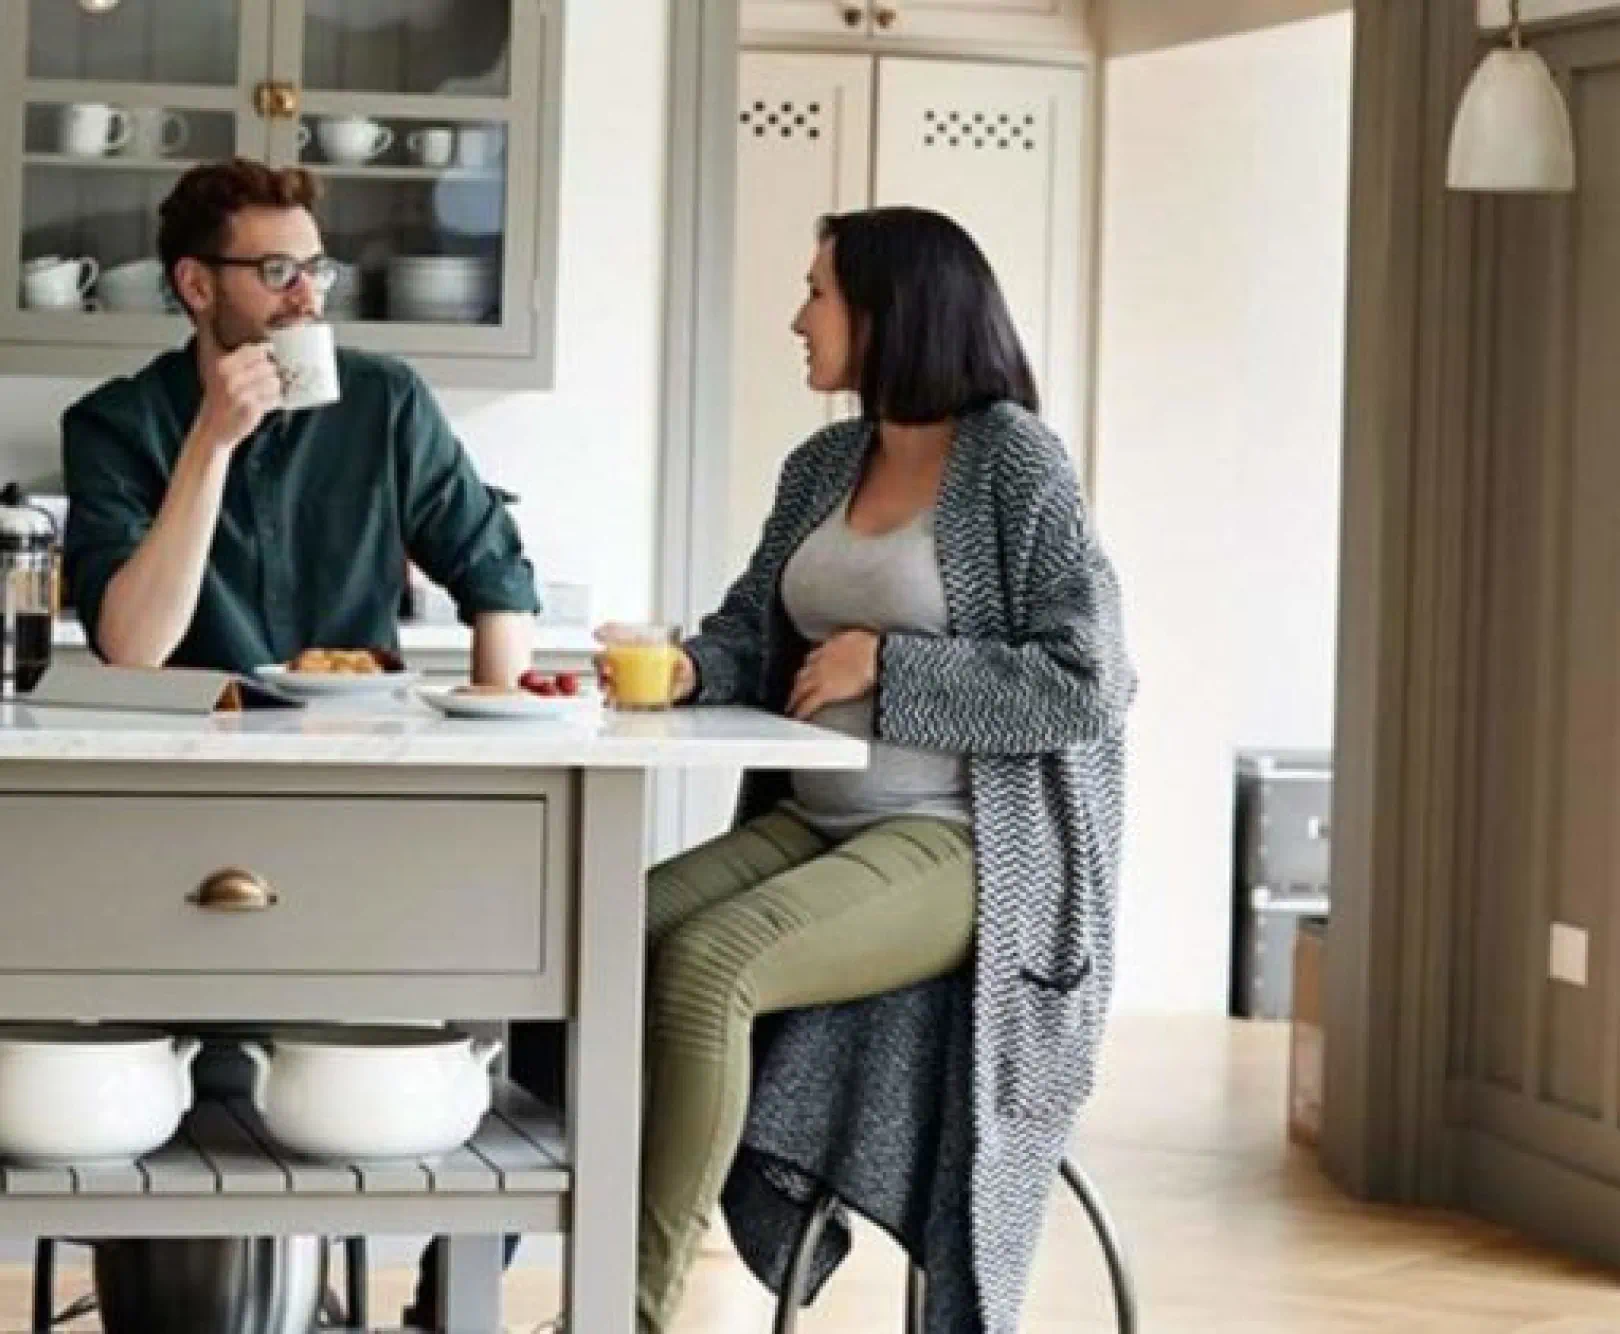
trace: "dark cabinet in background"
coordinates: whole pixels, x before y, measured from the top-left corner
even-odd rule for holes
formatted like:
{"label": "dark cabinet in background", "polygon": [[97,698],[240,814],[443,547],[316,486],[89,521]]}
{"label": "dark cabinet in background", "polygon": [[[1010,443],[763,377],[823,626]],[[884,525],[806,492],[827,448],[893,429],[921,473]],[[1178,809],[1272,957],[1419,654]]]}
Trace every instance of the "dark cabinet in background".
{"label": "dark cabinet in background", "polygon": [[1235,781],[1236,806],[1229,1014],[1238,1017],[1281,1020],[1291,1017],[1294,942],[1301,920],[1326,918],[1330,905],[1329,873],[1332,759],[1327,751],[1246,750],[1238,753]]}

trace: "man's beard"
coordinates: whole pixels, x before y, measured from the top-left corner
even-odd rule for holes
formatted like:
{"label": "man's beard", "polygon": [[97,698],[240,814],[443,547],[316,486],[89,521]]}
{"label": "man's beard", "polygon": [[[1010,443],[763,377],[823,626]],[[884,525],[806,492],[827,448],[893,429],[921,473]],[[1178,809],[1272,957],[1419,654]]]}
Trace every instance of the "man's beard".
{"label": "man's beard", "polygon": [[231,352],[244,345],[265,341],[273,329],[308,321],[316,317],[304,311],[281,311],[266,324],[262,324],[244,315],[234,308],[222,305],[213,315],[209,324],[209,330],[216,344],[225,352]]}

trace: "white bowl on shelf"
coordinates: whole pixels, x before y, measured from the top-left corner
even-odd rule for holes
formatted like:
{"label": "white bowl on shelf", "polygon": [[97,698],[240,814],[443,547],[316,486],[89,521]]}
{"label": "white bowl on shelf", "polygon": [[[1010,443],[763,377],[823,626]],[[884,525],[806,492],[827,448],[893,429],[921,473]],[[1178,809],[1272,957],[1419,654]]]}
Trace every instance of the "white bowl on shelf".
{"label": "white bowl on shelf", "polygon": [[498,291],[495,264],[487,258],[450,256],[395,256],[388,261],[386,288],[389,317],[398,320],[437,322],[480,322],[497,304]]}
{"label": "white bowl on shelf", "polygon": [[164,1145],[173,1135],[193,1099],[190,1066],[202,1044],[194,1038],[177,1039],[153,1029],[87,1024],[11,1024],[0,1026],[0,1157],[31,1165],[78,1166],[125,1164]]}
{"label": "white bowl on shelf", "polygon": [[104,309],[111,311],[150,313],[174,313],[179,309],[170,293],[161,263],[156,259],[146,258],[114,266],[102,271],[96,287],[96,293]]}
{"label": "white bowl on shelf", "polygon": [[269,1135],[292,1152],[330,1161],[357,1162],[437,1158],[456,1149],[472,1137],[491,1104],[489,1068],[502,1049],[502,1043],[477,1041],[453,1030],[394,1025],[336,1025],[279,1032],[266,1044],[245,1041],[241,1047],[257,1068],[252,1099]]}

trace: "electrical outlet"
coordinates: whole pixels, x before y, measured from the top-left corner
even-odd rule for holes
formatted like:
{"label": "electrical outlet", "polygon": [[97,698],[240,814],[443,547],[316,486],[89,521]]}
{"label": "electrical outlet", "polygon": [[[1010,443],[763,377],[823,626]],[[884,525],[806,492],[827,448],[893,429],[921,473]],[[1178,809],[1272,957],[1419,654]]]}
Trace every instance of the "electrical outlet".
{"label": "electrical outlet", "polygon": [[1588,933],[1584,930],[1563,923],[1553,922],[1550,929],[1549,958],[1548,972],[1551,979],[1582,987],[1587,986],[1588,974],[1587,960],[1588,952]]}

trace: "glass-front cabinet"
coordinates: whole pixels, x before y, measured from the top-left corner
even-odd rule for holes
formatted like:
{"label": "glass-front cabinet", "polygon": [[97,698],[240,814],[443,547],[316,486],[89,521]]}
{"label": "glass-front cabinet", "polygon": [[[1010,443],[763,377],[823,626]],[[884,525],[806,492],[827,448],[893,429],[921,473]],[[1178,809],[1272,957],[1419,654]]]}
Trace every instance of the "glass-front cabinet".
{"label": "glass-front cabinet", "polygon": [[233,153],[307,167],[323,186],[318,212],[327,249],[342,265],[326,306],[344,344],[405,355],[440,384],[541,387],[550,383],[553,349],[562,0],[0,0],[0,372],[106,373],[131,367],[187,334],[156,258],[157,207],[181,171]]}

